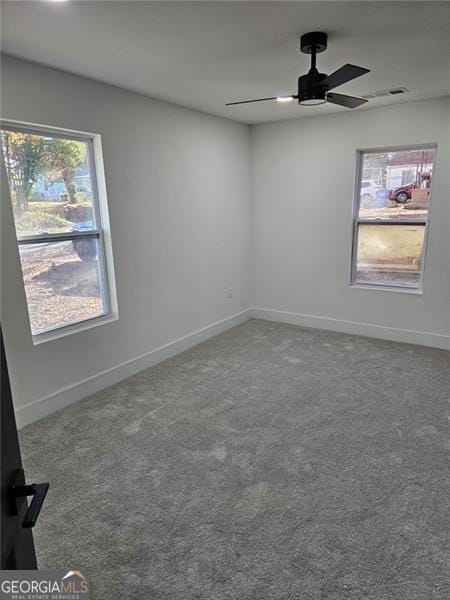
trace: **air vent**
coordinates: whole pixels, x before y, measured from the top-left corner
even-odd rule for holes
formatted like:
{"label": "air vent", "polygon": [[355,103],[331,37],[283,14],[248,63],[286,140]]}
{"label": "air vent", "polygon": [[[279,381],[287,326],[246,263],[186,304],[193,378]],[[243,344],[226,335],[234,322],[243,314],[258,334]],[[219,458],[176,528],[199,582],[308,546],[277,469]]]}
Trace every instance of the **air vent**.
{"label": "air vent", "polygon": [[397,95],[407,93],[408,91],[406,88],[402,87],[400,88],[392,89],[388,91],[389,95]]}
{"label": "air vent", "polygon": [[363,98],[368,99],[372,99],[380,97],[394,96],[407,93],[410,91],[407,88],[403,87],[397,87],[399,88],[394,88],[386,90],[382,90],[370,93],[362,96]]}

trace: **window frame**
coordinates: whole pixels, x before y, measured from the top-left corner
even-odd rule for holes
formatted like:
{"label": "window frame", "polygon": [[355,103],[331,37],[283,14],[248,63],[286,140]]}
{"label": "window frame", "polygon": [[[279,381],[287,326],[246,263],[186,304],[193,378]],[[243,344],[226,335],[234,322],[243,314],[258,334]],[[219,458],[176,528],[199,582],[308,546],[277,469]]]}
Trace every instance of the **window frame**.
{"label": "window frame", "polygon": [[[356,168],[352,208],[352,229],[350,263],[350,287],[366,289],[399,292],[413,294],[424,294],[424,277],[427,255],[429,228],[431,212],[431,204],[438,144],[434,142],[415,144],[356,149]],[[427,212],[427,218],[412,218],[408,220],[390,219],[369,219],[359,218],[360,200],[360,184],[362,180],[363,159],[365,154],[373,154],[389,152],[421,150],[429,150],[434,150],[433,174],[430,190],[430,200]],[[358,230],[360,224],[365,225],[387,225],[408,226],[412,224],[421,225],[425,227],[421,259],[421,270],[417,287],[407,286],[400,284],[361,282],[356,281],[356,269]]]}
{"label": "window frame", "polygon": [[[73,130],[59,127],[33,124],[1,118],[0,123],[1,130],[40,135],[85,142],[87,146],[89,167],[93,198],[92,209],[94,220],[94,228],[88,231],[71,231],[59,233],[48,233],[23,236],[19,236],[15,228],[15,234],[18,253],[21,245],[25,245],[69,241],[76,239],[97,239],[99,281],[103,310],[100,314],[63,325],[55,326],[36,333],[32,333],[31,322],[28,314],[28,320],[33,344],[37,344],[91,328],[103,324],[118,320],[118,311],[111,241],[111,237],[101,139],[100,134]],[[25,291],[25,283],[21,269],[23,287]],[[4,164],[4,157],[2,151],[2,159]],[[28,299],[26,304],[28,312]]]}

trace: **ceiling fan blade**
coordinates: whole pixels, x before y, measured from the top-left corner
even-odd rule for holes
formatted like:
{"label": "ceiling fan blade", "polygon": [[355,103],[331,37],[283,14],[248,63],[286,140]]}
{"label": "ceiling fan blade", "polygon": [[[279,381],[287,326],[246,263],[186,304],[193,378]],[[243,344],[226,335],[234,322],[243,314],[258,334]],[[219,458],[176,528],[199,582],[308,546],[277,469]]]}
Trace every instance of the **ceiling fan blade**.
{"label": "ceiling fan blade", "polygon": [[324,79],[320,83],[321,87],[322,85],[327,86],[328,91],[334,88],[346,83],[371,71],[365,68],[349,64],[347,64],[342,67],[329,75]]}
{"label": "ceiling fan blade", "polygon": [[[226,103],[225,106],[237,105],[242,104],[267,101],[273,100],[277,100],[278,96],[276,97],[272,97],[256,99],[241,101]],[[296,98],[296,96],[288,96],[284,98]]]}
{"label": "ceiling fan blade", "polygon": [[327,101],[350,109],[356,108],[367,102],[366,99],[345,95],[333,93],[327,93]]}

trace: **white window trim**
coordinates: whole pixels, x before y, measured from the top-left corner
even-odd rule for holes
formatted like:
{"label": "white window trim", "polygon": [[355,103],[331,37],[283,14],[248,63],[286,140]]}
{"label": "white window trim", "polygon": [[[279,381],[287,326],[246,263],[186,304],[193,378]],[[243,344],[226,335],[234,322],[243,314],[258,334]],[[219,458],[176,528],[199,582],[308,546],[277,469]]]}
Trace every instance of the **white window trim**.
{"label": "white window trim", "polygon": [[[107,308],[103,314],[76,322],[54,328],[35,334],[31,334],[31,323],[29,322],[31,335],[33,344],[36,345],[99,326],[116,321],[119,317],[110,224],[101,135],[96,133],[75,130],[8,119],[1,119],[0,126],[6,128],[39,133],[50,133],[62,137],[66,136],[84,141],[89,141],[90,165],[93,169],[92,178],[94,198],[93,206],[95,213],[96,223],[101,226],[93,232],[100,239],[99,250],[99,258],[102,263],[102,295]],[[21,275],[22,285],[25,287],[22,273]],[[4,160],[2,151],[2,160]]]}
{"label": "white window trim", "polygon": [[[393,284],[363,283],[355,281],[356,269],[357,239],[358,227],[358,223],[365,219],[359,219],[360,191],[359,186],[362,174],[362,161],[364,154],[371,154],[387,152],[429,149],[435,149],[433,172],[433,179],[434,181],[435,168],[438,145],[436,141],[427,143],[422,143],[396,146],[356,149],[356,167],[352,208],[352,217],[351,221],[352,227],[350,257],[350,275],[349,286],[354,289],[385,291],[418,295],[423,295],[424,291],[424,275],[426,267],[429,229],[431,216],[432,196],[433,180],[430,190],[430,201],[425,226],[425,230],[421,261],[421,272],[418,287],[411,287],[398,284]],[[370,224],[380,224],[381,221],[373,220]],[[416,221],[422,224],[424,220]],[[412,219],[410,223],[415,223]]]}

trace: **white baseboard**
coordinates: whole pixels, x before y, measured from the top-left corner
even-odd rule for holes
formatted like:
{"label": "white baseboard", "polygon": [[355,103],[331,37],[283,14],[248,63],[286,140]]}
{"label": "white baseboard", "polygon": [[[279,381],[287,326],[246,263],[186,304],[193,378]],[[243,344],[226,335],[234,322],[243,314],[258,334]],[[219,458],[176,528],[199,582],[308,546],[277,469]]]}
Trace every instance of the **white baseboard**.
{"label": "white baseboard", "polygon": [[251,318],[251,310],[247,309],[243,311],[191,333],[161,347],[88,378],[70,386],[65,387],[50,395],[36,400],[16,409],[16,421],[19,429],[88,396],[142,371],[158,363],[190,348],[224,331],[242,323]]}
{"label": "white baseboard", "polygon": [[428,346],[441,349],[450,350],[450,336],[413,330],[403,329],[331,318],[318,316],[294,313],[254,307],[251,311],[251,318],[260,319],[297,325],[305,327],[316,328],[344,333],[377,338],[399,342]]}

